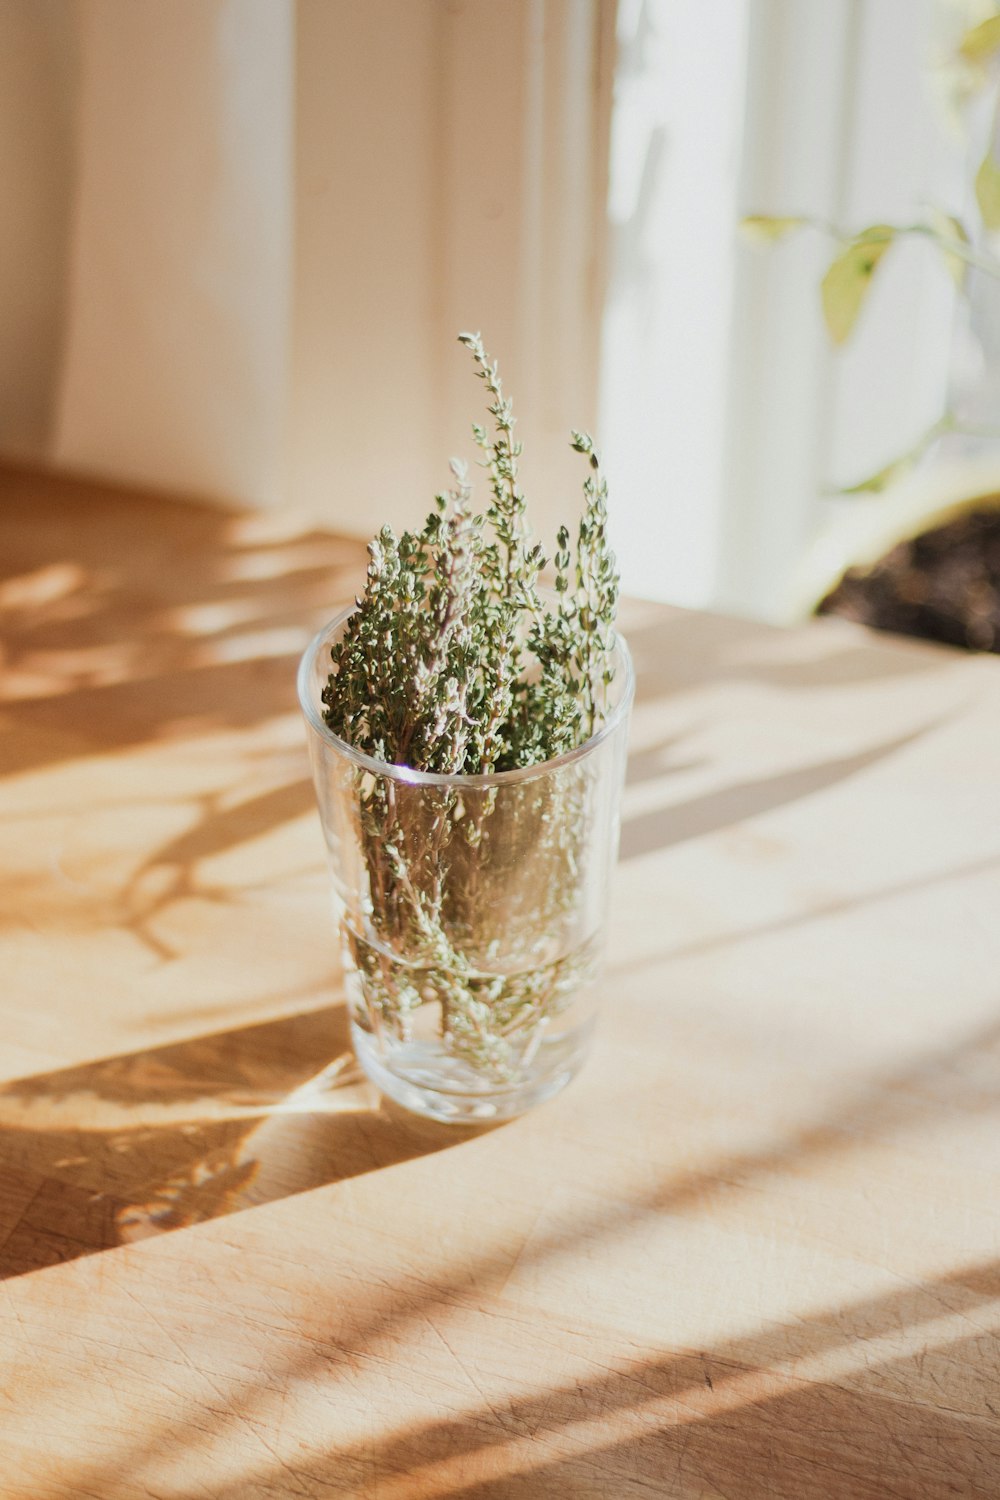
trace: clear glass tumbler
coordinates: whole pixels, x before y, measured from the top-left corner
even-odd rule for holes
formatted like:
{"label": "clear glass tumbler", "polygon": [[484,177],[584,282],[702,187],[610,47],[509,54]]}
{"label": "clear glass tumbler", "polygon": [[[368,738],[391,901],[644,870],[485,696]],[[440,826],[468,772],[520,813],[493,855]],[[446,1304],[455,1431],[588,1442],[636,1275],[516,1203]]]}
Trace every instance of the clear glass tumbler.
{"label": "clear glass tumbler", "polygon": [[616,638],[611,701],[604,726],[581,747],[527,769],[477,775],[438,775],[376,761],[335,736],[323,720],[321,695],[330,671],[330,651],[351,612],[347,610],[317,634],[302,658],[298,681],[323,829],[329,854],[342,945],[353,1042],[359,1061],[381,1091],[411,1111],[440,1120],[465,1123],[509,1118],[555,1094],[581,1067],[594,1025],[611,872],[616,859],[628,720],[635,683],[625,640]]}

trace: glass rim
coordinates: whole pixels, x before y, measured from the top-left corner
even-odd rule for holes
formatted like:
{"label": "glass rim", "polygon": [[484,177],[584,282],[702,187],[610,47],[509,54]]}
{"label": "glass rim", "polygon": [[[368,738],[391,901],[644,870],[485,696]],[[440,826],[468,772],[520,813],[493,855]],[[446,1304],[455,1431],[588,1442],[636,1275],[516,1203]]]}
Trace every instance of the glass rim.
{"label": "glass rim", "polygon": [[527,766],[508,770],[467,773],[437,773],[379,760],[356,748],[333,732],[312,700],[309,679],[311,668],[325,642],[357,609],[357,603],[352,603],[323,625],[312,638],[302,655],[297,672],[297,687],[300,706],[307,723],[321,739],[361,769],[378,776],[407,784],[442,787],[487,788],[528,780],[549,774],[589,755],[627,720],[635,692],[635,675],[631,654],[624,636],[615,629],[614,648],[620,656],[624,677],[623,692],[600,728],[580,745],[553,758]]}

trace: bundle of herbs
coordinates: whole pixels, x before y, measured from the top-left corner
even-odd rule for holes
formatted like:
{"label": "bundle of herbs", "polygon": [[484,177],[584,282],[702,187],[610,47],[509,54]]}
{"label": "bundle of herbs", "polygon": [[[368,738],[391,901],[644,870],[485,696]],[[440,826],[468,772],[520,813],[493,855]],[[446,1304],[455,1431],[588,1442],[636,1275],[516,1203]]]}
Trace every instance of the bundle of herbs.
{"label": "bundle of herbs", "polygon": [[571,446],[588,460],[584,508],[572,557],[569,528],[560,528],[554,560],[554,604],[546,603],[537,584],[547,559],[530,534],[519,477],[520,443],[515,440],[512,407],[478,334],[461,334],[489,394],[495,434],[474,423],[473,435],[484,456],[492,499],[484,513],[474,512],[466,465],[452,459],[455,487],[440,495],[422,530],[397,536],[386,526],[371,544],[366,587],[342,639],[332,652],[334,670],[323,696],[326,722],[339,737],[378,760],[430,772],[477,774],[525,767],[551,759],[585,741],[600,726],[609,683],[619,576],[606,538],[607,488],[589,435],[573,432]]}
{"label": "bundle of herbs", "polygon": [[[382,776],[359,764],[351,771],[350,824],[342,840],[360,851],[361,891],[345,904],[344,928],[354,1021],[382,1052],[419,1043],[445,1049],[468,1087],[510,1084],[528,1067],[549,1025],[593,972],[598,943],[586,852],[596,821],[608,821],[599,779],[585,758],[570,758],[545,775],[530,773],[586,743],[602,726],[615,694],[617,571],[607,538],[607,487],[589,436],[574,431],[571,447],[587,460],[583,511],[572,547],[569,527],[559,528],[550,588],[539,587],[546,558],[529,531],[512,407],[479,335],[461,334],[487,391],[493,430],[472,426],[489,484],[489,504],[477,512],[465,464],[452,460],[453,482],[419,532],[381,531],[371,545],[366,585],[331,652],[332,670],[322,695],[325,722],[337,737],[388,769]],[[432,781],[393,773],[403,767],[434,776]]]}

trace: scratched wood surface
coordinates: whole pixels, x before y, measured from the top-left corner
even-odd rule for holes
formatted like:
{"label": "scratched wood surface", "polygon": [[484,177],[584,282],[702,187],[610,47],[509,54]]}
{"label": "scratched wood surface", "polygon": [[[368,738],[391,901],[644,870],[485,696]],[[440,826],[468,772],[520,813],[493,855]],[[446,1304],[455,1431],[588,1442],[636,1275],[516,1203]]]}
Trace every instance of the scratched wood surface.
{"label": "scratched wood surface", "polygon": [[294,660],[310,630],[358,584],[361,548],[289,522],[7,471],[0,496],[0,1277],[0,1492],[5,1500],[224,1500],[340,1496],[387,1500],[679,1497],[688,1500],[990,1497],[1000,1491],[1000,661],[875,640],[836,620],[789,632],[635,603],[626,615],[640,679],[602,1029],[588,1069],[561,1097],[519,1121],[478,1135],[418,1124],[386,1108],[355,1072],[348,1050],[321,848],[292,688]]}

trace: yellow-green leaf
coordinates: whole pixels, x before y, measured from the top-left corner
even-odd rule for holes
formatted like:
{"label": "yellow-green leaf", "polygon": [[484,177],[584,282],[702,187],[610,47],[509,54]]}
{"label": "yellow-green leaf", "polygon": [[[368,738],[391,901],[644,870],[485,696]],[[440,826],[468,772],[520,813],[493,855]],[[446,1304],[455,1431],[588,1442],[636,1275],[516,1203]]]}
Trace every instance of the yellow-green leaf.
{"label": "yellow-green leaf", "polygon": [[846,340],[855,325],[877,265],[893,241],[895,230],[890,225],[875,225],[866,230],[847,245],[833,261],[823,279],[821,289],[824,316],[829,334],[835,343],[840,344]]}
{"label": "yellow-green leaf", "polygon": [[984,225],[991,230],[1000,227],[1000,166],[992,153],[988,153],[980,166],[975,179],[975,193]]}
{"label": "yellow-green leaf", "polygon": [[836,494],[848,496],[882,492],[913,468],[920,455],[910,453],[895,460],[876,472],[851,485],[838,487]]}
{"label": "yellow-green leaf", "polygon": [[968,264],[961,256],[948,248],[948,241],[970,245],[970,237],[961,220],[931,206],[928,210],[928,220],[933,231],[945,266],[955,283],[960,289],[964,284]]}
{"label": "yellow-green leaf", "polygon": [[956,429],[956,421],[953,412],[945,411],[930,427],[925,430],[915,444],[908,450],[877,471],[852,485],[839,488],[836,493],[847,495],[856,495],[868,492],[877,493],[887,488],[912,469],[934,443],[945,434]]}
{"label": "yellow-green leaf", "polygon": [[757,244],[766,244],[775,242],[802,226],[806,222],[802,217],[788,216],[751,215],[743,218],[740,222],[740,229],[746,238]]}
{"label": "yellow-green leaf", "polygon": [[989,17],[965,33],[958,47],[958,53],[966,61],[972,63],[983,63],[1000,49],[1000,12]]}

